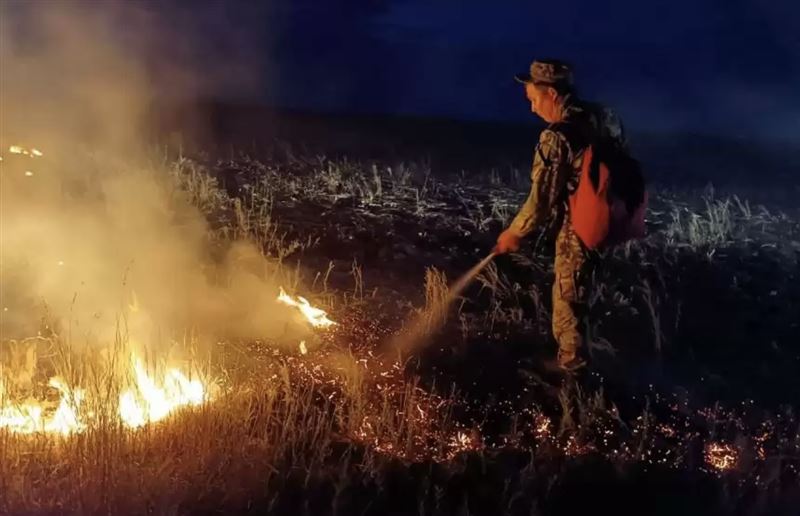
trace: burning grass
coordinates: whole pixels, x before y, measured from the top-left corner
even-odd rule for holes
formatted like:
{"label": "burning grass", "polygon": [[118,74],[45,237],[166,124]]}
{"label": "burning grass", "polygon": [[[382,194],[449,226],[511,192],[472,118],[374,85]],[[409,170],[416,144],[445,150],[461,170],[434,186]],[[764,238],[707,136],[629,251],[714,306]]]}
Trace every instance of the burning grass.
{"label": "burning grass", "polygon": [[87,389],[68,385],[61,377],[51,377],[46,385],[57,394],[57,405],[51,412],[46,401],[9,396],[3,384],[0,384],[0,428],[21,434],[47,433],[67,435],[84,432],[99,420],[107,418],[114,413],[126,427],[135,428],[160,421],[182,407],[200,405],[208,399],[207,387],[202,381],[189,378],[177,368],[169,368],[160,376],[151,375],[140,358],[132,355],[129,374],[133,381],[118,381],[113,377],[99,380],[112,385],[129,385],[120,393],[115,408],[104,407],[106,400],[91,395]]}

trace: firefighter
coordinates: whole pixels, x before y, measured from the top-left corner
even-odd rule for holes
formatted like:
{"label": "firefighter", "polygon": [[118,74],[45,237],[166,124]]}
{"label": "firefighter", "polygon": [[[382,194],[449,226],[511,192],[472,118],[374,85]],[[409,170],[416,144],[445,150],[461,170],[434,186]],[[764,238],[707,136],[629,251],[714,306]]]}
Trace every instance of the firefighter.
{"label": "firefighter", "polygon": [[537,228],[557,231],[554,267],[555,277],[552,293],[552,332],[558,344],[557,363],[565,371],[573,371],[585,365],[583,337],[579,328],[579,316],[585,303],[583,290],[580,286],[581,275],[586,269],[588,251],[571,227],[567,196],[576,189],[584,150],[589,143],[600,141],[627,151],[627,145],[622,125],[618,117],[608,108],[579,100],[574,87],[572,69],[567,63],[557,60],[534,60],[528,73],[518,75],[514,78],[523,85],[533,113],[542,118],[549,125],[541,132],[533,157],[530,194],[509,226],[498,237],[495,252],[501,254],[518,251],[520,240]]}

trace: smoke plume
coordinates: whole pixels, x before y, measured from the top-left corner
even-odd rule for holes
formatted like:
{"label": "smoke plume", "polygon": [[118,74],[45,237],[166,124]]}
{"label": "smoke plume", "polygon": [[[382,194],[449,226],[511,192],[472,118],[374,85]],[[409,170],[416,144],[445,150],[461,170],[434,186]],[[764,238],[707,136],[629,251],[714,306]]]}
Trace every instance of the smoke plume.
{"label": "smoke plume", "polygon": [[[190,96],[209,87],[209,77],[198,77],[196,67],[180,60],[187,56],[187,34],[169,32],[170,23],[139,4],[110,2],[3,2],[0,24],[0,149],[2,173],[0,187],[0,307],[2,315],[2,339],[21,338],[48,331],[67,337],[73,344],[109,342],[120,327],[138,341],[153,342],[190,329],[212,338],[256,338],[278,336],[292,316],[291,310],[274,304],[279,288],[266,279],[274,266],[247,242],[235,242],[220,252],[212,248],[206,219],[171,179],[169,165],[155,159],[144,130],[146,115],[156,94]],[[207,72],[226,76],[235,68],[239,84],[253,84],[240,59]]]}

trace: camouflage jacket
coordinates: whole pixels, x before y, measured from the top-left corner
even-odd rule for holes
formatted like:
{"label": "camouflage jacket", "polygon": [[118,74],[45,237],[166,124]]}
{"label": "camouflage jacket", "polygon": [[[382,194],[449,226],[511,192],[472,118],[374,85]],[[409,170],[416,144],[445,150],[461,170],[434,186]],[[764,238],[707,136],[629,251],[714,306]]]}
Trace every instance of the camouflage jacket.
{"label": "camouflage jacket", "polygon": [[584,149],[593,141],[602,140],[627,150],[627,143],[621,121],[617,115],[610,109],[601,105],[584,102],[567,97],[565,103],[563,120],[550,125],[541,132],[534,154],[531,176],[532,183],[529,196],[512,222],[510,227],[522,235],[526,235],[536,228],[548,223],[558,224],[567,212],[568,194],[576,188]]}

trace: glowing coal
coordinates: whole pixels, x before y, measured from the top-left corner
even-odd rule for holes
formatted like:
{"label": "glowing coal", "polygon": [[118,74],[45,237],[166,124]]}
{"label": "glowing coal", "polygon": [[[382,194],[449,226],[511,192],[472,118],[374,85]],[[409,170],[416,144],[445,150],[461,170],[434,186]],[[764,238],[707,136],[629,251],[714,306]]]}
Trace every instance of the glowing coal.
{"label": "glowing coal", "polygon": [[705,459],[708,464],[718,470],[723,471],[730,470],[736,467],[738,459],[738,452],[734,447],[728,444],[712,442],[707,445],[705,449]]}

